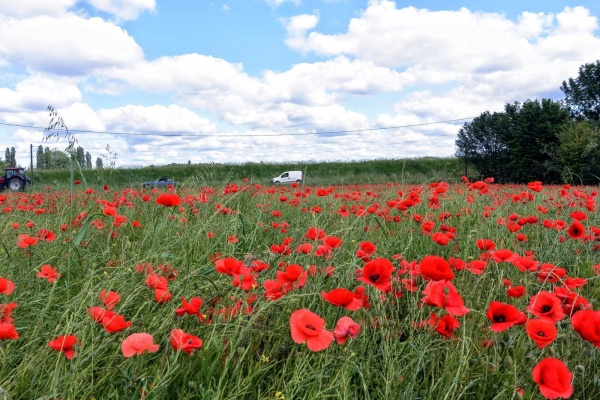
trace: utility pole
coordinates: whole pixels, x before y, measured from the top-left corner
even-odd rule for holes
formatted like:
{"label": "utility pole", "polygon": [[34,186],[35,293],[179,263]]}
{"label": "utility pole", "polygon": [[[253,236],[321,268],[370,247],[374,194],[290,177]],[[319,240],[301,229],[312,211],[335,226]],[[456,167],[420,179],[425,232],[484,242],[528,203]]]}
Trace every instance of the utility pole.
{"label": "utility pole", "polygon": [[33,144],[30,144],[30,157],[31,175],[31,182],[33,183],[34,178],[33,161]]}

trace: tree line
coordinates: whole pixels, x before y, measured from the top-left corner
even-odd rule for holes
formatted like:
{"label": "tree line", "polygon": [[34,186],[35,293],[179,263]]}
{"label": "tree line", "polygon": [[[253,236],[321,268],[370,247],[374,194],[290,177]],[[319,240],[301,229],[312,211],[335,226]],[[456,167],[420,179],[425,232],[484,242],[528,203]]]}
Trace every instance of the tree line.
{"label": "tree line", "polygon": [[566,95],[563,100],[557,101],[546,98],[506,104],[502,112],[492,112],[486,111],[463,126],[459,131],[456,141],[456,156],[476,168],[481,177],[493,177],[499,182],[524,183],[537,180],[547,183],[597,184],[600,180],[600,59],[594,63],[582,65],[576,78],[570,78],[562,83],[560,90]]}
{"label": "tree line", "polygon": [[[56,149],[52,149],[39,145],[36,154],[36,167],[39,169],[68,169],[70,166],[70,157],[66,152]],[[92,155],[80,146],[75,149],[74,154],[75,159],[83,169],[92,169]],[[16,167],[17,165],[15,147],[8,148],[8,146],[5,151],[5,156],[4,161],[0,161],[1,164],[8,167]],[[95,161],[95,169],[103,169],[103,158],[97,157]]]}
{"label": "tree line", "polygon": [[[40,145],[37,149],[36,156],[37,169],[65,169],[70,167],[70,158],[68,154],[57,149],[52,150],[48,147],[44,147]],[[79,145],[74,151],[74,158],[79,164],[82,169],[92,169],[92,157],[90,153],[86,151]],[[95,162],[96,169],[103,169],[103,162],[102,158],[98,157]]]}

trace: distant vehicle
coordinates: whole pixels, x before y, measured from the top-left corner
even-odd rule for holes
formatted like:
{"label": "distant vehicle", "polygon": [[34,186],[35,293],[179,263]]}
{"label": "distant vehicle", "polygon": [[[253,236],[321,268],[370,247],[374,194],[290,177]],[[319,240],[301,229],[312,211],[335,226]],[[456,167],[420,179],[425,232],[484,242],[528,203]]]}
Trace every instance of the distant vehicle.
{"label": "distant vehicle", "polygon": [[7,188],[13,191],[21,191],[25,190],[26,186],[32,183],[30,178],[25,175],[25,168],[21,167],[7,167],[3,176],[0,176],[0,191]]}
{"label": "distant vehicle", "polygon": [[303,175],[301,171],[288,171],[281,174],[281,175],[271,179],[271,183],[276,184],[281,184],[296,183],[301,184],[303,181]]}
{"label": "distant vehicle", "polygon": [[162,177],[162,178],[157,179],[156,181],[152,181],[143,183],[143,188],[164,187],[173,186],[173,187],[177,186],[177,182],[170,180],[172,179]]}

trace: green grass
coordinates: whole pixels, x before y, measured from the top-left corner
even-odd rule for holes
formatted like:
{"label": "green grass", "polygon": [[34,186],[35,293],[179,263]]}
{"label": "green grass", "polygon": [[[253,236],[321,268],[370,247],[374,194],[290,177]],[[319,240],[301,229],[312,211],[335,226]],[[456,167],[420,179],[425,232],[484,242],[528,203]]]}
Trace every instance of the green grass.
{"label": "green grass", "polygon": [[[524,187],[492,185],[491,194],[479,195],[461,184],[451,185],[447,193],[440,196],[440,209],[427,207],[431,191],[427,184],[402,184],[401,180],[336,188],[328,196],[317,196],[317,188],[308,184],[298,187],[259,188],[255,185],[281,168],[221,172],[218,179],[236,182],[236,190],[224,195],[224,185],[204,185],[210,181],[190,181],[195,173],[172,167],[173,177],[186,183],[176,191],[184,200],[181,207],[168,208],[155,204],[156,193],[116,184],[116,175],[127,171],[114,170],[108,193],[95,186],[95,193],[85,194],[85,188],[103,183],[86,173],[87,186],[75,186],[72,192],[52,189],[24,193],[2,193],[3,220],[0,230],[0,276],[14,281],[16,289],[0,301],[19,303],[12,316],[20,339],[0,341],[0,388],[14,399],[140,398],[142,392],[149,398],[212,399],[495,399],[518,399],[517,388],[523,388],[525,399],[542,398],[530,374],[537,362],[548,355],[562,359],[573,373],[574,398],[600,398],[598,349],[578,337],[567,318],[557,323],[559,336],[548,348],[538,350],[520,325],[501,333],[491,333],[485,312],[491,300],[508,301],[524,311],[532,294],[561,285],[538,281],[533,274],[520,273],[512,264],[489,262],[483,276],[460,270],[453,281],[471,312],[460,319],[455,339],[446,339],[429,328],[414,328],[433,312],[444,316],[445,310],[420,304],[425,281],[418,280],[419,292],[406,291],[398,280],[393,285],[402,291],[401,298],[366,286],[372,307],[350,312],[323,301],[321,292],[340,287],[357,288],[356,271],[365,264],[354,255],[359,242],[367,240],[377,244],[376,256],[391,259],[398,253],[410,262],[431,254],[470,260],[481,256],[474,240],[487,237],[519,254],[532,250],[539,260],[567,268],[569,276],[589,279],[579,291],[597,310],[600,286],[591,266],[600,262],[591,242],[557,238],[567,235],[539,224],[522,226],[530,241],[520,242],[497,219],[514,213],[569,221],[569,211],[582,208],[572,190],[562,197],[559,187],[548,187],[531,202],[513,204],[511,195],[528,190]],[[290,333],[290,314],[305,307],[325,319],[327,329],[332,331],[339,318],[346,315],[361,324],[361,335],[342,346],[333,343],[324,351],[313,353],[305,345],[293,343]],[[309,276],[305,285],[273,301],[264,298],[263,281],[276,278],[279,262],[321,269],[335,267],[331,277],[321,272]],[[294,246],[307,240],[304,235],[311,226],[343,239],[341,247],[333,250],[331,259],[293,252],[289,255],[274,254],[269,247],[291,236]],[[215,273],[213,258],[217,256],[245,260],[260,259],[271,266],[257,277],[258,286],[248,292],[232,286],[232,277]],[[110,334],[92,320],[85,309],[101,305],[99,294],[102,289],[118,291],[122,298],[114,310],[133,323],[129,329]],[[157,304],[143,274],[135,271],[141,263],[169,264],[178,274],[168,285],[173,299],[165,304]],[[149,332],[160,346],[159,352],[126,358],[120,352],[121,341],[134,332]],[[416,214],[456,229],[456,236],[446,247],[435,244],[412,218]],[[172,348],[168,336],[175,327],[202,338],[204,346],[189,356]],[[82,343],[72,361],[47,346],[49,341],[63,334],[75,334]],[[181,306],[181,298],[202,297],[204,314],[213,314],[209,324],[193,316],[176,317],[174,309]],[[57,233],[55,242],[40,242],[28,251],[17,247],[18,234],[36,235],[43,228]],[[386,203],[417,189],[423,202],[405,211],[389,209]],[[336,213],[341,205],[369,208],[376,202],[381,212],[343,218]],[[507,299],[502,278],[527,286],[527,297]],[[112,203],[128,222],[115,228],[98,201]],[[42,264],[55,265],[62,276],[53,284],[35,276]],[[153,170],[147,175],[122,175],[125,182],[135,182],[165,173]],[[218,312],[242,300],[243,308],[231,317]],[[586,227],[598,226],[598,214],[589,212]],[[82,210],[89,214],[79,225],[71,222]],[[249,296],[256,295],[251,312],[244,313]],[[446,221],[437,220],[444,210],[454,215]],[[485,207],[494,207],[490,218],[481,217]],[[537,205],[549,207],[548,215],[540,214]],[[288,223],[285,233],[272,223]],[[230,208],[233,213],[219,213],[217,206]],[[486,338],[494,341],[494,347],[484,348]],[[323,208],[321,213],[309,212],[314,205]],[[139,221],[142,228],[133,228],[133,221]],[[593,188],[579,188],[589,194]],[[63,180],[57,172],[52,179]],[[271,215],[277,209],[282,217]],[[474,202],[465,201],[470,193]],[[237,242],[227,240],[235,234]]]}
{"label": "green grass", "polygon": [[[187,186],[210,186],[226,184],[228,182],[239,182],[245,177],[251,182],[269,185],[270,179],[288,170],[303,170],[306,185],[319,185],[379,184],[388,182],[419,183],[430,181],[458,182],[465,171],[464,166],[459,159],[447,158],[424,157],[409,159],[342,162],[279,164],[271,163],[221,164],[207,164],[152,166],[137,168],[123,168],[96,170],[84,170],[83,178],[77,170],[74,179],[85,179],[87,184],[94,185],[107,184],[120,187],[127,186],[138,187],[142,182],[155,180],[160,177],[168,177]],[[70,181],[70,170],[39,170],[35,169],[34,173],[35,189],[42,190],[44,186],[63,187]]]}

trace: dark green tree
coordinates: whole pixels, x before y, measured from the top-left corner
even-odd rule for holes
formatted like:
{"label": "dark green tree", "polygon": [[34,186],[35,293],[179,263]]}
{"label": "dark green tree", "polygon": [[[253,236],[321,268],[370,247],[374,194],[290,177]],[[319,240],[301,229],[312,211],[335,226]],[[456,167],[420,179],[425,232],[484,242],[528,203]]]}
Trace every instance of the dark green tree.
{"label": "dark green tree", "polygon": [[556,163],[559,145],[558,133],[569,120],[569,110],[559,102],[549,99],[527,100],[522,104],[516,103],[505,105],[505,112],[509,121],[509,128],[506,143],[509,149],[508,174],[511,182],[517,182],[524,183],[538,180],[548,183],[561,181],[560,171]]}
{"label": "dark green tree", "polygon": [[85,168],[88,169],[92,169],[92,157],[90,153],[88,152],[86,152],[85,155]]}
{"label": "dark green tree", "polygon": [[528,100],[522,104],[518,103],[506,104],[504,112],[492,114],[486,111],[460,129],[456,142],[456,156],[472,164],[479,172],[481,178],[493,177],[499,182],[507,182],[524,183],[537,180],[550,183],[561,180],[560,170],[556,163],[559,145],[558,133],[564,124],[569,121],[569,110],[560,103],[549,99]]}
{"label": "dark green tree", "polygon": [[85,166],[85,153],[84,149],[80,146],[79,145],[76,149],[75,154],[75,158],[80,166],[80,167],[84,168]]}
{"label": "dark green tree", "polygon": [[14,147],[11,147],[10,150],[10,160],[9,162],[11,167],[15,167],[17,166],[16,157],[16,151]]}
{"label": "dark green tree", "polygon": [[37,168],[40,169],[46,169],[44,154],[43,146],[39,145],[37,149],[36,156],[36,160]]}
{"label": "dark green tree", "polygon": [[600,128],[591,124],[587,121],[574,121],[565,125],[558,135],[560,143],[557,163],[564,181],[575,184],[597,184],[600,180]]}
{"label": "dark green tree", "polygon": [[456,156],[460,158],[466,163],[472,164],[477,170],[481,178],[490,177],[494,177],[500,180],[507,178],[506,165],[508,161],[508,148],[505,142],[505,137],[507,133],[507,117],[502,113],[491,113],[486,111],[468,123],[465,123],[459,132],[456,142]]}
{"label": "dark green tree", "polygon": [[561,89],[565,95],[565,102],[569,108],[573,117],[580,120],[585,119],[597,124],[600,123],[600,60],[595,61],[597,62],[582,65],[579,69],[579,73],[577,79],[570,78],[562,83]]}
{"label": "dark green tree", "polygon": [[11,156],[10,150],[8,146],[5,151],[5,157],[4,159],[6,163],[10,166]]}
{"label": "dark green tree", "polygon": [[96,169],[100,170],[103,169],[103,162],[102,158],[98,157],[97,158],[95,163],[96,165]]}

